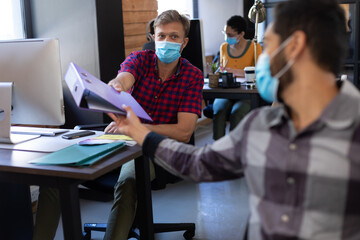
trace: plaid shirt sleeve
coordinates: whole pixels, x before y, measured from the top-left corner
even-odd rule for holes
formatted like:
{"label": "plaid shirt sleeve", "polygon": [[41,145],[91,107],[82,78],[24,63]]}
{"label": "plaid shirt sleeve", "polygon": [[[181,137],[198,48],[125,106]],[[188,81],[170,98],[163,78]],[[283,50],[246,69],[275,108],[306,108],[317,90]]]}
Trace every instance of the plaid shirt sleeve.
{"label": "plaid shirt sleeve", "polygon": [[139,67],[141,62],[141,60],[140,62],[141,52],[137,51],[133,52],[124,60],[124,62],[120,65],[121,69],[120,67],[119,73],[123,72],[127,72],[132,74],[136,80],[140,74],[141,76],[141,67]]}

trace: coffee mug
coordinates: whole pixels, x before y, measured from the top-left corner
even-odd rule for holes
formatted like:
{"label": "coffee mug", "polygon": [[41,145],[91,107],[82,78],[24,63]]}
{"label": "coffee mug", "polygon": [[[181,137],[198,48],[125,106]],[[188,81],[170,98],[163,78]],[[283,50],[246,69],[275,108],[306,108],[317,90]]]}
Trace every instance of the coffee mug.
{"label": "coffee mug", "polygon": [[222,85],[224,88],[228,88],[235,87],[236,83],[236,79],[234,78],[233,73],[231,73],[225,72],[227,73],[222,73]]}
{"label": "coffee mug", "polygon": [[248,82],[254,83],[255,81],[255,67],[251,66],[246,67],[244,69],[245,73],[245,77],[247,83]]}

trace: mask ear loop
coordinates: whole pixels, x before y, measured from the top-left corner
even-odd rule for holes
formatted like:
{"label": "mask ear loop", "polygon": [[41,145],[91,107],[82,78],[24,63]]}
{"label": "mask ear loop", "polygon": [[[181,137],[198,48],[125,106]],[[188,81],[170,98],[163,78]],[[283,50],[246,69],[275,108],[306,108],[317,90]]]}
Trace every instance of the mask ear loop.
{"label": "mask ear loop", "polygon": [[286,67],[284,67],[273,77],[279,79],[284,73],[288,71],[290,67],[294,64],[295,60],[293,59],[292,59],[284,66]]}
{"label": "mask ear loop", "polygon": [[[291,60],[287,62],[287,64],[272,78],[278,79],[286,72],[288,71],[290,67],[294,64],[295,60],[296,59],[291,59]],[[272,58],[285,48],[290,41],[292,40],[293,36],[290,36],[271,54],[270,59]],[[275,96],[274,97],[276,103],[278,100],[277,95],[278,97],[278,87],[280,83],[278,80],[276,86]]]}
{"label": "mask ear loop", "polygon": [[[292,59],[285,65],[286,66],[282,68],[274,77],[276,79],[278,79],[289,70],[290,67],[294,64],[295,60],[296,59]],[[274,97],[275,101],[278,101],[277,97],[278,95],[278,87],[280,83],[280,81],[277,81],[276,88],[275,96]]]}
{"label": "mask ear loop", "polygon": [[[290,67],[294,64],[295,60],[296,59],[292,59],[287,62],[287,64],[273,77],[279,79],[284,73],[288,71]],[[293,38],[293,36],[288,37],[271,55],[270,58],[271,59],[276,56],[279,52],[283,50]]]}
{"label": "mask ear loop", "polygon": [[287,44],[292,40],[293,36],[292,35],[289,37],[282,43],[280,45],[270,56],[270,60],[271,59],[286,47]]}

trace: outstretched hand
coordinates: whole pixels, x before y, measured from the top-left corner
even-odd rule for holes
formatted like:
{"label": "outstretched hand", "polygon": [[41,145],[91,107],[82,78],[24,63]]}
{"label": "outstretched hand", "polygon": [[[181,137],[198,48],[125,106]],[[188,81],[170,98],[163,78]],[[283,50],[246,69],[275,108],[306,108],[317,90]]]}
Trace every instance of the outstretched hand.
{"label": "outstretched hand", "polygon": [[241,69],[225,68],[226,71],[230,73],[234,73],[232,74],[236,77],[245,77],[245,71]]}
{"label": "outstretched hand", "polygon": [[112,129],[117,128],[117,132],[119,132],[126,135],[131,137],[141,146],[146,136],[150,131],[150,130],[143,125],[140,121],[140,120],[132,110],[130,106],[127,106],[123,105],[122,107],[126,112],[126,116],[124,115],[119,115],[111,113],[107,114],[112,118],[114,122],[110,124]]}
{"label": "outstretched hand", "polygon": [[109,85],[115,89],[115,90],[119,92],[124,91],[124,87],[123,86],[119,80],[115,78],[116,79],[114,79],[110,81],[109,81],[108,85]]}

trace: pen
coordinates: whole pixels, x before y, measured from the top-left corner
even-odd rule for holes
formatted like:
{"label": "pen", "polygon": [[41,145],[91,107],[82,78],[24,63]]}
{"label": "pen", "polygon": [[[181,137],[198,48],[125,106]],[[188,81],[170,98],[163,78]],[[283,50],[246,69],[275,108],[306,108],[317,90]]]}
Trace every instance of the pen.
{"label": "pen", "polygon": [[226,59],[225,65],[224,65],[223,69],[224,71],[226,67],[228,62],[228,59]]}
{"label": "pen", "polygon": [[221,68],[220,65],[214,73],[216,73],[214,74],[218,73]]}

